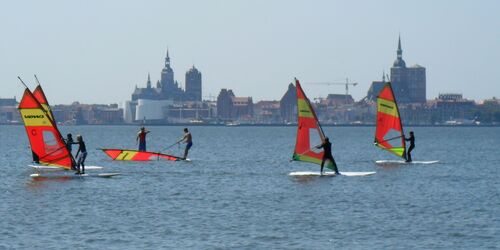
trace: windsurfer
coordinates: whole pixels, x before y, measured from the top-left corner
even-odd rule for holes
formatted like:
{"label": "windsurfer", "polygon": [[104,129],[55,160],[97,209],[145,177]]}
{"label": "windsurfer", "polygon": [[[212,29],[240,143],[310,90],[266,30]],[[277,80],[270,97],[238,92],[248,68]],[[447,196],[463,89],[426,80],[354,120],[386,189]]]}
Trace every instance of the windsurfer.
{"label": "windsurfer", "polygon": [[78,144],[76,143],[75,143],[72,137],[72,135],[73,134],[69,133],[68,132],[67,137],[65,140],[66,146],[69,152],[71,153],[72,151],[72,144]]}
{"label": "windsurfer", "polygon": [[[77,143],[79,146],[78,150],[76,154],[77,162],[77,173],[75,174],[85,174],[85,168],[84,163],[87,156],[87,153],[85,144],[81,135],[77,135]],[[78,157],[80,152],[81,152],[80,157]],[[81,169],[80,167],[81,165]]]}
{"label": "windsurfer", "polygon": [[141,127],[140,131],[138,133],[136,138],[136,142],[139,141],[139,147],[138,151],[146,151],[146,135],[151,132],[147,130],[146,131],[145,127]]}
{"label": "windsurfer", "polygon": [[410,136],[409,138],[405,138],[405,140],[410,142],[410,145],[408,149],[406,160],[406,162],[412,162],[411,152],[415,147],[415,141],[414,132],[412,131],[410,131]]}
{"label": "windsurfer", "polygon": [[322,144],[315,147],[318,148],[323,148],[324,152],[323,157],[321,163],[321,168],[320,173],[322,176],[323,172],[323,168],[326,161],[327,160],[331,161],[332,165],[333,165],[333,169],[337,175],[340,174],[337,167],[336,163],[332,155],[331,151],[331,147],[332,145],[328,137],[325,137],[325,138]]}
{"label": "windsurfer", "polygon": [[189,133],[188,128],[184,128],[184,135],[177,143],[183,142],[187,144],[186,145],[183,158],[181,159],[185,160],[187,159],[188,153],[193,144],[192,141],[192,136],[190,132]]}

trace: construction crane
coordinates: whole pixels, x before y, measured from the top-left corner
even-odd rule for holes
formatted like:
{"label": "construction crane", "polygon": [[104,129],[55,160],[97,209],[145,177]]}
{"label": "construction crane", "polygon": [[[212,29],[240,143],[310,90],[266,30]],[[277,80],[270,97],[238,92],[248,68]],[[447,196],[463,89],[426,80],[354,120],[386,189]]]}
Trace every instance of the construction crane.
{"label": "construction crane", "polygon": [[308,84],[313,84],[330,85],[345,85],[346,94],[345,97],[346,100],[345,103],[347,106],[348,102],[349,85],[355,86],[359,83],[355,82],[349,82],[349,80],[347,77],[345,82],[312,82]]}

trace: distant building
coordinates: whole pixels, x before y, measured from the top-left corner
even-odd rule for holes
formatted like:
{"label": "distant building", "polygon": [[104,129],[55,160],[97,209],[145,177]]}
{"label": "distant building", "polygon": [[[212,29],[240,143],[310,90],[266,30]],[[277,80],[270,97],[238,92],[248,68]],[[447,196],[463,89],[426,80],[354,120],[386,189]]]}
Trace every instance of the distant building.
{"label": "distant building", "polygon": [[187,71],[185,76],[186,98],[187,99],[193,101],[202,101],[202,77],[201,72],[200,72],[196,69],[194,65],[193,64],[192,68]]}
{"label": "distant building", "polygon": [[230,119],[232,118],[233,102],[232,100],[235,96],[232,90],[225,89],[221,89],[221,90],[217,98],[217,117],[221,119]]}
{"label": "distant building", "polygon": [[283,96],[280,101],[280,111],[282,120],[286,123],[290,122],[294,122],[297,121],[297,103],[296,88],[294,84],[290,83],[287,90]]}
{"label": "distant building", "polygon": [[410,67],[406,67],[406,64],[402,57],[401,39],[399,37],[398,43],[397,58],[394,62],[391,68],[391,79],[393,90],[395,94],[397,101],[401,103],[426,103],[426,73],[425,68],[417,64]]}
{"label": "distant building", "polygon": [[372,81],[372,83],[368,91],[366,98],[367,101],[372,102],[376,102],[377,97],[382,89],[384,85],[387,81],[386,80],[385,75],[383,72],[382,81]]}
{"label": "distant building", "polygon": [[16,97],[12,98],[0,98],[0,123],[11,123],[18,122],[20,121],[20,117],[19,113],[17,109],[18,104],[15,98]]}
{"label": "distant building", "polygon": [[275,123],[281,123],[282,121],[280,111],[280,102],[278,101],[260,101],[254,104],[254,113],[255,121],[258,123],[268,124]]}
{"label": "distant building", "polygon": [[339,94],[328,94],[327,98],[321,101],[321,105],[322,104],[329,106],[340,106],[345,105],[354,104],[354,100],[351,95]]}
{"label": "distant building", "polygon": [[[136,86],[131,96],[131,100],[124,103],[124,110],[123,117],[126,123],[132,123],[138,121],[148,121],[151,123],[165,123],[168,117],[164,116],[172,113],[165,110],[172,109],[172,105],[176,102],[197,101],[202,102],[202,75],[200,71],[193,66],[186,73],[185,77],[186,89],[183,90],[180,85],[174,78],[174,72],[171,66],[169,51],[167,50],[164,67],[161,72],[161,76],[160,80],[156,82],[156,86],[152,86],[151,78],[149,74],[147,79],[146,86],[140,88]],[[178,104],[177,107],[182,107],[184,104]]]}
{"label": "distant building", "polygon": [[253,117],[253,102],[252,97],[236,97],[231,89],[221,89],[217,99],[217,117],[224,120],[241,119],[243,118],[246,119]]}

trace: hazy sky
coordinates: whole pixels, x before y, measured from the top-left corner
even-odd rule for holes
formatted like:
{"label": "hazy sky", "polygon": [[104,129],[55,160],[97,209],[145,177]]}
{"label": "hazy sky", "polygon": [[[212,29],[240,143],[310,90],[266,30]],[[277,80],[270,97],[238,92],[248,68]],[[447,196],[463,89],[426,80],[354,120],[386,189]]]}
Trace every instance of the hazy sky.
{"label": "hazy sky", "polygon": [[[217,95],[221,88],[232,88],[237,96],[253,96],[254,100],[280,99],[294,76],[303,82],[342,81],[346,76],[360,84],[350,89],[356,100],[364,97],[372,81],[381,79],[383,70],[388,71],[396,57],[398,33],[401,33],[404,59],[409,67],[417,63],[427,68],[427,98],[432,99],[442,92],[462,92],[466,98],[481,99],[500,96],[500,1],[426,1],[289,1],[239,1],[233,0],[217,1],[25,1],[2,1],[0,8],[0,97],[21,96],[23,89],[15,78],[19,75],[34,87],[33,74],[37,74],[51,103],[70,103],[77,100],[86,103],[121,103],[129,98],[136,85],[145,87],[148,71],[155,83],[159,78],[168,46],[176,79],[184,84],[185,73],[193,64],[203,73],[203,96]],[[344,86],[303,85],[309,97],[325,96],[329,93],[344,93]]]}

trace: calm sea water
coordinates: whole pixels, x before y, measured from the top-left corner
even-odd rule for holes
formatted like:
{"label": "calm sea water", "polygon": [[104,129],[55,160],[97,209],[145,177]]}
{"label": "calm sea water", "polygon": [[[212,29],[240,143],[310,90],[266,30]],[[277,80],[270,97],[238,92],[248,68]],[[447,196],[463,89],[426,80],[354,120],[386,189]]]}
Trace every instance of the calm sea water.
{"label": "calm sea water", "polygon": [[[295,141],[295,127],[191,127],[194,143],[190,157],[193,162],[113,162],[95,148],[106,147],[135,148],[136,126],[62,126],[62,133],[83,134],[89,150],[87,164],[104,166],[106,172],[120,172],[124,175],[108,179],[100,178],[42,181],[34,181],[28,176],[33,171],[27,167],[31,156],[24,129],[20,126],[1,126],[0,160],[0,249],[72,249],[232,249],[475,249],[500,248],[500,128],[414,128],[417,146],[414,152],[414,160],[440,160],[439,164],[384,167],[375,165],[374,160],[395,158],[373,146],[373,128],[327,127],[324,132],[333,139],[334,155],[341,171],[377,171],[375,175],[364,177],[334,177],[294,178],[287,175],[291,171],[319,170],[319,166],[303,163],[289,162]],[[148,148],[158,150],[170,145],[182,134],[182,127],[149,127]],[[181,148],[173,147],[170,153],[180,154]]]}

